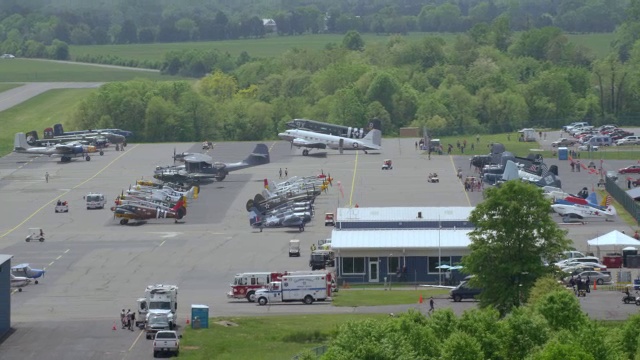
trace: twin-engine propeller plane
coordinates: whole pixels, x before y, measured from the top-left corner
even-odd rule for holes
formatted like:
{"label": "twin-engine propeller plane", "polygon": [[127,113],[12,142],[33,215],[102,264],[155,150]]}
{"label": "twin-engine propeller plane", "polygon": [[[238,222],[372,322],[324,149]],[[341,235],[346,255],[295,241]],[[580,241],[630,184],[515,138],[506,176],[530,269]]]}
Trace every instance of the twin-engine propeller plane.
{"label": "twin-engine propeller plane", "polygon": [[175,219],[175,223],[182,219],[187,213],[185,197],[182,197],[176,204],[176,205],[170,208],[151,202],[146,201],[132,202],[128,202],[122,203],[111,208],[114,213],[114,218],[120,218],[120,225],[126,225],[131,220],[141,221],[151,219],[171,218]]}
{"label": "twin-engine propeller plane", "polygon": [[310,149],[328,149],[339,150],[342,154],[344,150],[363,150],[365,154],[370,150],[381,150],[381,131],[377,129],[372,129],[363,139],[352,138],[348,138],[332,135],[313,132],[304,130],[290,129],[278,134],[279,138],[290,142],[292,147],[295,146],[299,148],[304,147],[303,156],[308,156]]}
{"label": "twin-engine propeller plane", "polygon": [[16,133],[14,141],[14,152],[37,155],[47,155],[51,157],[60,157],[62,162],[69,162],[74,157],[81,156],[87,161],[91,160],[89,153],[93,153],[96,152],[96,146],[84,145],[77,143],[58,144],[50,147],[30,147],[27,142],[26,137],[24,133]]}
{"label": "twin-engine propeller plane", "polygon": [[246,158],[239,162],[233,163],[213,162],[211,157],[207,155],[198,153],[190,154],[184,157],[184,167],[180,166],[176,167],[160,167],[155,171],[154,178],[158,180],[179,183],[195,183],[203,181],[222,181],[230,172],[261,165],[268,164],[270,160],[268,147],[264,144],[257,144],[252,153]]}

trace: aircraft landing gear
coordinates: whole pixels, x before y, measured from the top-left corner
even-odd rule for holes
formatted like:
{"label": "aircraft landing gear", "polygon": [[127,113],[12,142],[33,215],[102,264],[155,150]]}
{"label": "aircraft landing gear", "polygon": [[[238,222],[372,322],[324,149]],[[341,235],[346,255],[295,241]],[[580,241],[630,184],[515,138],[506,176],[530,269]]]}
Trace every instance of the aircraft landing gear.
{"label": "aircraft landing gear", "polygon": [[104,151],[102,150],[101,149],[99,153],[101,157],[102,156],[104,155]]}
{"label": "aircraft landing gear", "polygon": [[302,153],[303,156],[308,156],[309,152],[309,150],[305,149],[304,149]]}
{"label": "aircraft landing gear", "polygon": [[91,159],[89,155],[86,155],[85,159],[86,161],[90,161]]}
{"label": "aircraft landing gear", "polygon": [[223,181],[226,177],[226,175],[222,175],[215,178],[217,179],[215,180],[219,181]]}
{"label": "aircraft landing gear", "polygon": [[128,219],[121,219],[120,221],[120,225],[126,225],[128,223]]}
{"label": "aircraft landing gear", "polygon": [[62,156],[61,158],[61,162],[70,162],[71,160],[71,158],[67,156]]}
{"label": "aircraft landing gear", "polygon": [[368,153],[365,149],[364,152],[365,154],[369,154]]}

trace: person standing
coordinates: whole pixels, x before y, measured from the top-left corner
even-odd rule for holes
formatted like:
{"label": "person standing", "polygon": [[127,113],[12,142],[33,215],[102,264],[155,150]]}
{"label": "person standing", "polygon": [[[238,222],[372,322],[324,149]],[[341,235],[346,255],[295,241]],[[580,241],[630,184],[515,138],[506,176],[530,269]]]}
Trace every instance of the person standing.
{"label": "person standing", "polygon": [[282,178],[282,174],[283,174],[282,168],[280,168],[279,171],[279,178]]}
{"label": "person standing", "polygon": [[133,326],[135,326],[135,312],[131,312],[130,315],[131,319],[131,323],[130,330],[133,331]]}
{"label": "person standing", "polygon": [[47,184],[49,179],[49,174],[47,171],[45,174],[45,180]]}
{"label": "person standing", "polygon": [[576,160],[576,165],[575,163],[576,169],[577,170],[575,171],[580,172],[580,169],[581,165],[580,160]]}
{"label": "person standing", "polygon": [[131,330],[132,329],[131,324],[131,312],[129,308],[126,314],[126,325],[127,329]]}
{"label": "person standing", "polygon": [[285,168],[285,177],[289,178],[288,177],[288,168]]}
{"label": "person standing", "polygon": [[429,313],[432,313],[435,309],[434,307],[435,303],[433,297],[434,296],[431,296],[429,302],[430,307],[429,309]]}
{"label": "person standing", "polygon": [[120,328],[124,329],[126,325],[126,316],[125,309],[122,309],[121,314],[120,312],[121,325],[122,327]]}

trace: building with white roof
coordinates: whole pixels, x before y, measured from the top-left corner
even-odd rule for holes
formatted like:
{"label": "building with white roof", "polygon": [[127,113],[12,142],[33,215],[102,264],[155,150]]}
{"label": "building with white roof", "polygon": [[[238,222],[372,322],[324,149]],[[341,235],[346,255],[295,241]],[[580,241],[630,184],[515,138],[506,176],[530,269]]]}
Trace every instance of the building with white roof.
{"label": "building with white roof", "polygon": [[455,266],[460,263],[462,256],[467,255],[470,242],[468,234],[475,228],[468,219],[474,207],[388,207],[360,208],[341,208],[337,210],[336,222],[331,238],[331,246],[335,253],[338,278],[350,282],[374,282],[395,281],[442,283],[453,282],[455,277],[462,278],[461,274],[437,268],[441,265]]}

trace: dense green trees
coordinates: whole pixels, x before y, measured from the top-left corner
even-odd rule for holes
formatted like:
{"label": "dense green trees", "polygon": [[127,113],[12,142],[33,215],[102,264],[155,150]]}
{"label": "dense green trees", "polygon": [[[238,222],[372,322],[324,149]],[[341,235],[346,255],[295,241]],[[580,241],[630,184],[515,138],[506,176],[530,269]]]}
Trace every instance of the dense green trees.
{"label": "dense green trees", "polygon": [[[283,36],[324,32],[345,33],[350,30],[380,34],[404,34],[417,31],[440,32],[464,32],[480,24],[490,24],[498,20],[497,27],[501,29],[490,41],[504,50],[504,31],[519,31],[554,26],[569,32],[611,32],[626,19],[633,21],[633,11],[625,12],[627,4],[636,0],[611,1],[601,0],[581,1],[569,0],[549,1],[471,0],[467,1],[443,0],[363,1],[316,0],[273,2],[206,0],[121,0],[108,2],[56,0],[5,0],[0,3],[0,51],[11,52],[10,43],[3,44],[12,30],[16,30],[20,38],[17,44],[30,40],[38,41],[47,46],[55,39],[71,44],[120,44],[234,39],[263,37],[268,31]],[[638,34],[635,27],[626,24],[620,30],[620,55],[626,57]],[[263,26],[262,19],[275,19],[276,28]]]}
{"label": "dense green trees", "polygon": [[[471,282],[483,289],[480,299],[480,306],[496,308],[503,315],[526,302],[533,285],[537,279],[549,273],[551,268],[544,265],[542,259],[551,259],[569,247],[569,240],[565,238],[565,234],[552,219],[548,211],[548,201],[544,199],[539,188],[534,185],[510,180],[498,188],[489,188],[485,194],[485,200],[476,207],[470,216],[470,221],[477,226],[469,235],[472,241],[469,255],[462,258],[465,270],[475,275]],[[540,308],[540,313],[546,315],[546,308]]]}
{"label": "dense green trees", "polygon": [[502,317],[493,308],[468,310],[457,318],[449,309],[435,311],[431,316],[427,317],[414,310],[388,318],[346,323],[339,328],[336,335],[330,340],[328,350],[321,359],[327,360],[340,359],[472,359],[515,360],[534,359],[539,360],[564,359],[633,359],[638,341],[637,331],[631,332],[637,324],[640,317],[634,316],[625,323],[622,331],[603,327],[599,323],[593,322],[581,311],[579,302],[569,291],[562,289],[549,292],[534,306],[520,308]]}

